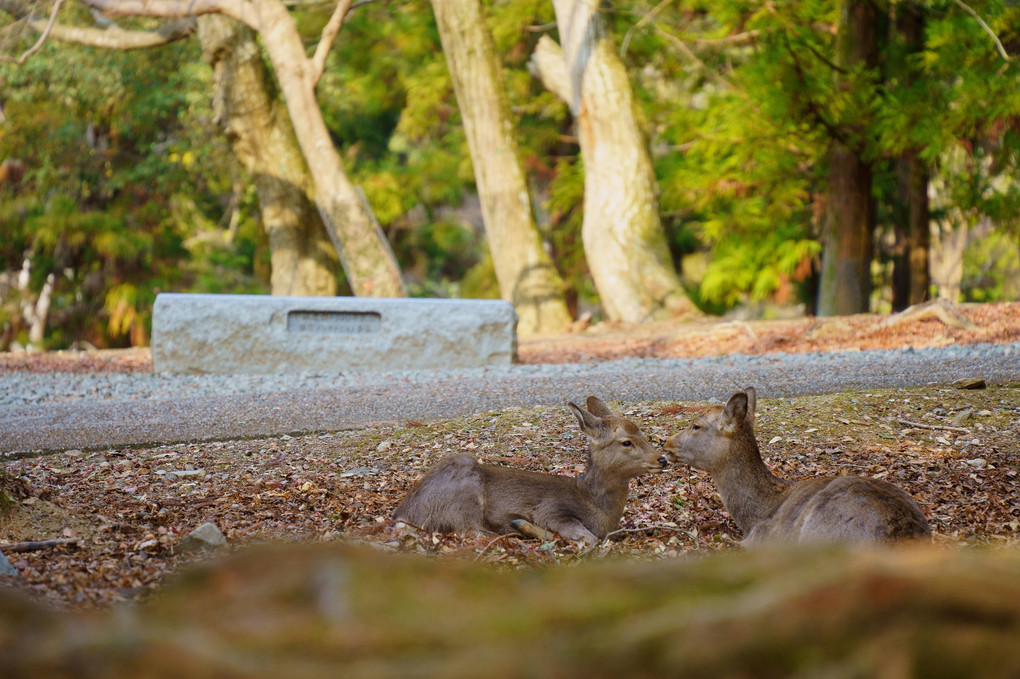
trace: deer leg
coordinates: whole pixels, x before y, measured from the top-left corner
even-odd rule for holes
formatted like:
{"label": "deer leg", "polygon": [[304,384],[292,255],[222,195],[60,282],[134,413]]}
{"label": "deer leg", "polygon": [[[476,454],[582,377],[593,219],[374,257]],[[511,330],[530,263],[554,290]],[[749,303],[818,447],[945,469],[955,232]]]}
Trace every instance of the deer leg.
{"label": "deer leg", "polygon": [[509,523],[516,530],[526,536],[545,541],[555,540],[557,534],[571,541],[579,541],[584,543],[593,544],[600,542],[598,538],[579,522],[568,521],[558,522],[554,525],[550,525],[551,531],[536,525],[525,519],[515,519]]}
{"label": "deer leg", "polygon": [[558,522],[557,525],[550,525],[550,527],[567,540],[589,544],[596,544],[601,540],[580,522],[570,521],[568,522]]}
{"label": "deer leg", "polygon": [[515,519],[510,522],[511,527],[523,535],[537,539],[541,541],[549,541],[555,539],[555,533],[538,526],[525,519]]}

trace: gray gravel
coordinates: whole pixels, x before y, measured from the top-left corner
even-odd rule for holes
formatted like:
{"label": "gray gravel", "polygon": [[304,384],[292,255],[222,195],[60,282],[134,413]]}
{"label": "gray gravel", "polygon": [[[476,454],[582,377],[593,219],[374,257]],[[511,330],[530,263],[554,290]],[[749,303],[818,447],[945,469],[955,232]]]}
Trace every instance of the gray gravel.
{"label": "gray gravel", "polygon": [[598,363],[555,365],[524,365],[493,369],[372,374],[266,376],[170,375],[103,373],[85,375],[15,373],[0,375],[0,455],[185,441],[266,436],[353,428],[385,422],[424,421],[516,407],[561,404],[594,393],[605,399],[628,402],[672,400],[718,400],[747,385],[756,386],[762,399],[839,391],[949,384],[961,378],[982,378],[990,384],[1020,383],[1020,344],[978,344],[931,349],[800,354],[740,355],[701,359],[628,359]]}

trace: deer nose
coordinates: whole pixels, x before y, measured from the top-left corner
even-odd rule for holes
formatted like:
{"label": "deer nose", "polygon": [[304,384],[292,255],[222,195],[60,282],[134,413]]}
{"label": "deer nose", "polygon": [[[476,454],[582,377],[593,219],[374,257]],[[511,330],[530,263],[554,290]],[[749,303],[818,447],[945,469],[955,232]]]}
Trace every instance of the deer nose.
{"label": "deer nose", "polygon": [[668,463],[667,459],[665,456],[661,456],[657,459],[660,465],[663,469],[667,467]]}

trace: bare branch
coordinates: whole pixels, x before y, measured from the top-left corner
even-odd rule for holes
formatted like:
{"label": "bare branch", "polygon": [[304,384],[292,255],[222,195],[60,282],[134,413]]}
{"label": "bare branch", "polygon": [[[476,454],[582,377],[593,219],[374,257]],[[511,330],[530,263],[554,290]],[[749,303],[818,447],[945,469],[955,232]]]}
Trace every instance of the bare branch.
{"label": "bare branch", "polygon": [[197,30],[194,18],[177,20],[164,24],[154,31],[133,31],[123,29],[115,25],[105,29],[81,28],[57,25],[53,28],[52,38],[71,43],[93,47],[125,51],[163,46],[191,36]]}
{"label": "bare branch", "polygon": [[362,6],[371,4],[380,0],[360,0],[352,4],[350,8],[351,10],[356,9]]}
{"label": "bare branch", "polygon": [[185,19],[215,13],[221,13],[244,23],[255,30],[261,30],[261,2],[248,2],[244,0],[78,0],[82,5],[99,10],[106,16],[136,16],[158,18]]}
{"label": "bare branch", "polygon": [[664,7],[673,0],[660,0],[662,1],[646,14],[629,29],[621,42],[620,51],[620,58],[625,57],[633,32],[647,23]]}
{"label": "bare branch", "polygon": [[42,550],[66,545],[77,545],[81,538],[75,537],[73,538],[62,538],[34,541],[21,542],[0,544],[0,552],[17,553]]}
{"label": "bare branch", "polygon": [[35,44],[25,52],[16,60],[19,65],[24,64],[28,58],[39,50],[45,42],[49,35],[55,23],[57,15],[64,0],[56,0],[54,4],[48,21]]}
{"label": "bare branch", "polygon": [[[188,37],[194,33],[196,26],[194,19],[185,19],[168,22],[151,31],[141,31],[125,30],[110,22],[107,28],[96,28],[69,26],[58,23],[50,24],[36,17],[28,6],[20,0],[0,0],[0,11],[6,12],[16,19],[23,19],[30,28],[40,34],[49,29],[49,39],[92,47],[125,51],[162,46]],[[15,60],[0,56],[0,59]]]}
{"label": "bare branch", "polygon": [[[845,147],[857,150],[858,146],[854,144],[845,131],[825,117],[821,108],[810,96],[806,95],[806,104],[807,112],[820,126],[824,128],[831,138],[836,140]],[[788,39],[784,39],[783,44],[791,58],[795,72],[801,83],[806,85],[807,79],[805,71]],[[807,92],[807,87],[802,88]]]}
{"label": "bare branch", "polygon": [[568,104],[573,99],[566,62],[564,58],[562,49],[558,43],[548,36],[541,36],[528,63],[528,69],[532,76],[538,78],[547,89]]}
{"label": "bare branch", "polygon": [[936,430],[943,430],[964,433],[971,433],[972,430],[967,428],[943,425],[930,425],[909,420],[897,418],[895,421],[900,424],[913,428],[918,428]]}
{"label": "bare branch", "polygon": [[691,40],[694,44],[707,46],[722,45],[735,45],[753,42],[759,37],[761,32],[757,28],[749,31],[739,33],[715,39],[710,39],[700,38]]}
{"label": "bare branch", "polygon": [[981,18],[975,10],[961,0],[954,0],[954,3],[975,19],[986,33],[991,36],[996,46],[998,51],[1004,60],[1008,62],[1013,61],[1012,57],[1008,54],[999,38],[986,22]]}
{"label": "bare branch", "polygon": [[759,108],[745,91],[736,86],[730,81],[714,69],[710,67],[695,54],[685,42],[657,25],[656,30],[670,41],[681,52],[712,80],[725,89],[734,92],[738,94],[751,104],[756,112],[760,112]]}
{"label": "bare branch", "polygon": [[323,29],[321,37],[311,61],[311,75],[313,83],[317,85],[323,73],[327,56],[351,7],[353,0],[339,0],[329,20]]}

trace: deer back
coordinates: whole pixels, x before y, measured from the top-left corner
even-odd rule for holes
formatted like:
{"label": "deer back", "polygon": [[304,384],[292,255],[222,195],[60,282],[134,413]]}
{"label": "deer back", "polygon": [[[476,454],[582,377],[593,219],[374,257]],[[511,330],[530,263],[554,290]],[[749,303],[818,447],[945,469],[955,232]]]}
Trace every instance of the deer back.
{"label": "deer back", "polygon": [[485,475],[481,465],[473,458],[467,455],[457,455],[441,459],[426,474],[402,500],[394,511],[393,518],[430,531],[447,532],[466,532],[484,530],[484,519]]}
{"label": "deer back", "polygon": [[863,477],[825,477],[791,482],[773,476],[762,460],[753,429],[755,415],[756,393],[753,387],[733,394],[725,406],[715,406],[694,420],[688,429],[669,438],[665,450],[687,464],[710,473],[718,487],[725,506],[745,534],[745,544],[771,542],[883,542],[931,535],[928,524],[916,502],[903,490],[887,482]]}
{"label": "deer back", "polygon": [[926,519],[916,502],[902,489],[883,480],[852,476],[838,476],[803,480],[793,483],[788,495],[771,516],[757,525],[748,535],[745,542],[751,544],[777,541],[807,543],[886,543],[927,537],[932,533]]}

